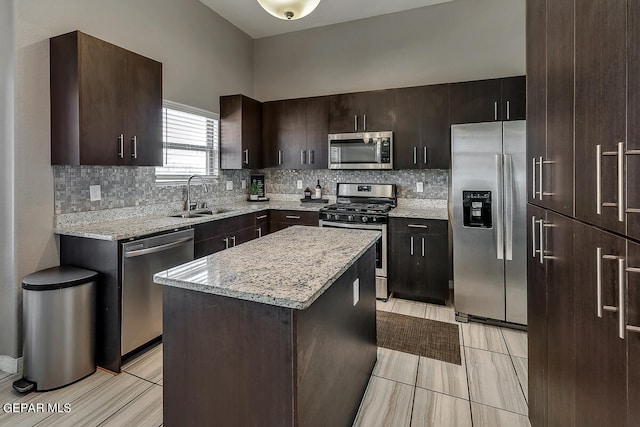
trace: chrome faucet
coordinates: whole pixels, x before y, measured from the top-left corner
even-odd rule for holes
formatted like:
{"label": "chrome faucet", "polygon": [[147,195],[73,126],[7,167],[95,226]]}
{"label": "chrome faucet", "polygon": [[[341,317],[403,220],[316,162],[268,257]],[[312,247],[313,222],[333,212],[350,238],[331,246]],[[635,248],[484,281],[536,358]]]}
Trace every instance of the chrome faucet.
{"label": "chrome faucet", "polygon": [[196,175],[192,175],[188,178],[187,185],[187,217],[188,217],[191,210],[192,210],[191,205],[191,192],[190,188],[192,179],[195,178],[199,178],[201,181],[203,185],[204,192],[208,192],[208,188],[202,176]]}

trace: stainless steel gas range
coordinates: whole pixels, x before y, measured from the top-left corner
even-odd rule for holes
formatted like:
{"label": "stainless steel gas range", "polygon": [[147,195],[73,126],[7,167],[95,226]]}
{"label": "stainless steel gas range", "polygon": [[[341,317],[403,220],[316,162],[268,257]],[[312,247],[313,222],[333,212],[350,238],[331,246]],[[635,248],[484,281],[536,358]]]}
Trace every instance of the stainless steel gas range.
{"label": "stainless steel gas range", "polygon": [[386,301],[389,295],[387,284],[388,222],[388,212],[396,206],[397,201],[395,184],[373,184],[337,183],[337,203],[325,207],[320,210],[320,217],[319,226],[324,227],[376,230],[381,231],[381,236],[376,245],[376,298]]}

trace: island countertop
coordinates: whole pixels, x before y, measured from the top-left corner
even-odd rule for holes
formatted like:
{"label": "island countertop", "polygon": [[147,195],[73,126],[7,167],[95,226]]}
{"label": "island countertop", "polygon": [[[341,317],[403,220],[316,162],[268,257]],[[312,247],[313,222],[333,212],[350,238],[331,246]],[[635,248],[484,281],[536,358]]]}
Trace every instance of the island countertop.
{"label": "island countertop", "polygon": [[295,309],[306,309],[373,245],[382,234],[378,231],[325,228],[319,227],[294,226],[263,237],[155,274],[154,281],[159,284]]}

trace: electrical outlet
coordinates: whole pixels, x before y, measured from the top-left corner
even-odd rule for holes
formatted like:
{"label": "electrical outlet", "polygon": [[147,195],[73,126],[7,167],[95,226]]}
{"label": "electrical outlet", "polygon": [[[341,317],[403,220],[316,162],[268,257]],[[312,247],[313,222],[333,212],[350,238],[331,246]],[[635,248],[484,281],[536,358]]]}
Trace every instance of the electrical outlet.
{"label": "electrical outlet", "polygon": [[301,190],[302,188],[303,190],[303,185],[302,180],[297,180],[297,189]]}
{"label": "electrical outlet", "polygon": [[359,301],[359,278],[357,278],[353,283],[353,305],[355,306]]}
{"label": "electrical outlet", "polygon": [[91,185],[89,186],[90,194],[90,201],[100,201],[101,199],[101,186],[99,185]]}
{"label": "electrical outlet", "polygon": [[233,190],[233,181],[226,181],[226,190]]}
{"label": "electrical outlet", "polygon": [[247,189],[247,181],[243,179],[242,181],[241,179],[241,189]]}
{"label": "electrical outlet", "polygon": [[416,185],[416,192],[420,193],[424,192],[424,183],[422,182],[417,182]]}

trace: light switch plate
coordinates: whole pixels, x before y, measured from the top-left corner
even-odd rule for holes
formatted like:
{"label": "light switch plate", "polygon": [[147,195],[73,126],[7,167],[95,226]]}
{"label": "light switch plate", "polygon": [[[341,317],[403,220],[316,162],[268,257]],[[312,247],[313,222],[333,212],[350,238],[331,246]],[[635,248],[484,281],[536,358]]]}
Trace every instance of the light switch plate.
{"label": "light switch plate", "polygon": [[416,192],[420,193],[424,192],[424,183],[422,182],[417,182],[416,185]]}
{"label": "light switch plate", "polygon": [[247,181],[243,179],[242,181],[241,179],[241,189],[243,189],[243,190],[247,188]]}
{"label": "light switch plate", "polygon": [[297,189],[301,190],[303,187],[303,185],[302,180],[297,180]]}
{"label": "light switch plate", "polygon": [[359,278],[357,278],[353,283],[353,305],[355,306],[359,301]]}
{"label": "light switch plate", "polygon": [[233,181],[226,181],[226,190],[233,190]]}
{"label": "light switch plate", "polygon": [[101,186],[99,185],[91,185],[89,186],[90,194],[90,201],[100,201],[101,199]]}

